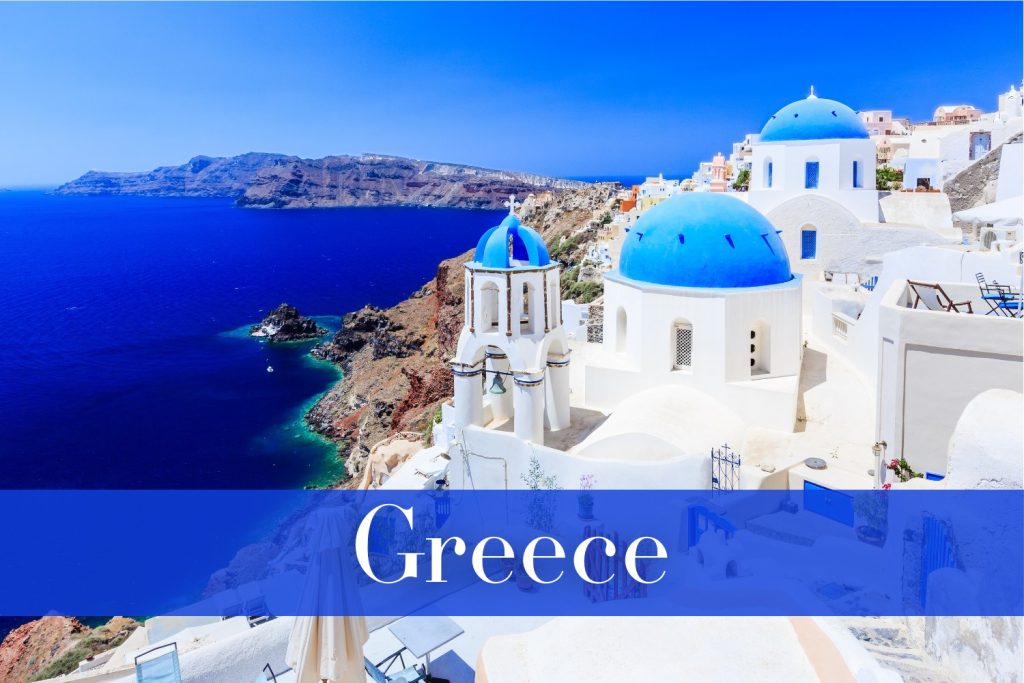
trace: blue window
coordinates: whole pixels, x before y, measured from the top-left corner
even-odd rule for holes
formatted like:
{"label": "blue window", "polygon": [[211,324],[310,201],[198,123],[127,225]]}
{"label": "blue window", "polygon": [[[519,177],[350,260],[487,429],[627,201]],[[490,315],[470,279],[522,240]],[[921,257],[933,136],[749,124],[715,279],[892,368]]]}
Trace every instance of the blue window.
{"label": "blue window", "polygon": [[818,187],[819,173],[819,162],[815,161],[807,161],[805,167],[805,188],[810,189],[814,189]]}
{"label": "blue window", "polygon": [[809,260],[816,258],[816,229],[803,229],[801,235],[801,259]]}
{"label": "blue window", "polygon": [[859,161],[854,160],[853,163],[853,188],[862,188],[861,171]]}
{"label": "blue window", "polygon": [[766,168],[766,176],[765,187],[771,188],[773,183],[773,163],[768,160]]}

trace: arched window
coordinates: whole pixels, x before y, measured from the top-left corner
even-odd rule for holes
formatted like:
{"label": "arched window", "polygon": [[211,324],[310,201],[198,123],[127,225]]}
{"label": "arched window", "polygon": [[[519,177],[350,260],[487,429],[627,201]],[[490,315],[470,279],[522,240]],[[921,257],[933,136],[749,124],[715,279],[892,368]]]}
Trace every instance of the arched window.
{"label": "arched window", "polygon": [[764,182],[764,187],[768,189],[772,188],[773,184],[773,163],[770,157],[765,161]]}
{"label": "arched window", "polygon": [[627,313],[623,307],[619,307],[616,316],[616,321],[615,350],[619,353],[625,353],[627,350]]}
{"label": "arched window", "polygon": [[520,334],[532,334],[534,330],[533,322],[533,317],[531,314],[531,301],[533,294],[533,287],[525,281],[522,286],[522,309],[520,319]]}
{"label": "arched window", "polygon": [[693,350],[693,328],[692,324],[686,321],[678,321],[673,324],[673,342],[672,346],[673,354],[673,369],[680,370],[688,370],[692,368]]}
{"label": "arched window", "polygon": [[816,230],[813,226],[807,225],[801,229],[801,259],[806,260],[812,260],[816,258]]}
{"label": "arched window", "polygon": [[498,329],[499,321],[499,291],[497,285],[491,281],[483,284],[480,290],[480,328],[482,332],[494,331]]}
{"label": "arched window", "polygon": [[819,163],[817,159],[814,159],[805,161],[805,189],[816,189],[819,185]]}
{"label": "arched window", "polygon": [[852,186],[855,188],[863,188],[861,164],[858,159],[852,162]]}

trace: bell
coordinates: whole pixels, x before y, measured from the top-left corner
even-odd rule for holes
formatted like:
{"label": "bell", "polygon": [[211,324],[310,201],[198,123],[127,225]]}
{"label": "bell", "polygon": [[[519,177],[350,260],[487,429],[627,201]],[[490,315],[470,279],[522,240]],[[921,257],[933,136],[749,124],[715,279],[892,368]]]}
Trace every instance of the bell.
{"label": "bell", "polygon": [[495,373],[494,379],[491,386],[488,391],[492,394],[500,395],[506,393],[506,389],[501,378],[501,375]]}

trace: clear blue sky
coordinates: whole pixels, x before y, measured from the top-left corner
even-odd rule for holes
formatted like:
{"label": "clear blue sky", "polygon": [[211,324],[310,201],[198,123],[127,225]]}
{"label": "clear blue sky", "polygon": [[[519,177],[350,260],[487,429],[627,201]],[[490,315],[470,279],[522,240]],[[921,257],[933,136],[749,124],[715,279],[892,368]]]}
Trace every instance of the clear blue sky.
{"label": "clear blue sky", "polygon": [[690,173],[697,163],[760,127],[777,108],[805,95],[811,83],[821,95],[842,100],[855,109],[890,108],[897,114],[926,120],[938,104],[967,102],[991,111],[999,93],[1022,78],[1022,3],[803,3],[675,4],[150,4],[0,4],[0,186],[53,185],[90,170],[142,170],[181,163],[196,154],[229,155],[250,151],[273,151],[312,157],[342,153],[376,152],[560,175]]}

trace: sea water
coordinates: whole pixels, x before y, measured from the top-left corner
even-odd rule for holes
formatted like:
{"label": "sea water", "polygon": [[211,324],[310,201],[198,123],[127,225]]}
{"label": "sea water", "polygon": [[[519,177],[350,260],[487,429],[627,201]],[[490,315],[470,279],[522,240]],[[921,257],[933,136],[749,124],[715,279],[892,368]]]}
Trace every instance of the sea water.
{"label": "sea water", "polygon": [[[0,488],[289,488],[328,483],[343,473],[333,445],[311,434],[302,423],[303,411],[339,378],[337,369],[308,357],[309,343],[271,344],[248,337],[247,329],[278,303],[287,302],[334,328],[341,315],[369,303],[385,307],[400,301],[433,276],[439,261],[473,247],[481,233],[500,219],[500,213],[418,208],[354,208],[311,210],[259,210],[235,208],[230,198],[66,197],[37,192],[0,192]],[[68,520],[101,533],[111,520]]]}

